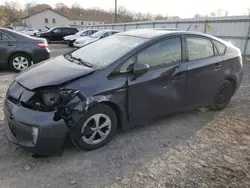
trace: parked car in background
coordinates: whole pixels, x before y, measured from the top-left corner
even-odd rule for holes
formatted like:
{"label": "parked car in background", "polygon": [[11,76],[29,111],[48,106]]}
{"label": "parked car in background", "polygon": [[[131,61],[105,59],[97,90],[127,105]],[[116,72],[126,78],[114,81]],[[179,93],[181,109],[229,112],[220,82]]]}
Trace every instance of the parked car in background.
{"label": "parked car in background", "polygon": [[86,37],[87,38],[82,38],[76,39],[73,46],[79,48],[87,44],[94,42],[103,38],[105,38],[114,34],[119,33],[119,31],[115,30],[103,30],[99,31],[95,33],[88,38]]}
{"label": "parked car in background", "polygon": [[63,41],[63,37],[67,36],[68,35],[73,35],[79,31],[75,28],[69,27],[58,27],[56,28],[52,28],[47,31],[43,32],[41,32],[37,33],[37,36],[43,38],[45,38],[49,44],[50,41]]}
{"label": "parked car in background", "polygon": [[16,77],[7,92],[4,104],[5,124],[8,138],[13,142],[34,153],[43,154],[61,154],[66,136],[70,138],[75,145],[82,149],[89,150],[97,149],[107,143],[115,134],[117,128],[126,129],[139,125],[151,123],[157,118],[202,107],[211,107],[215,110],[222,110],[228,105],[232,97],[237,91],[241,83],[243,75],[243,68],[241,52],[238,48],[219,39],[208,35],[191,32],[182,32],[147,29],[138,29],[117,34],[87,45],[77,50],[50,60]]}
{"label": "parked car in background", "polygon": [[97,32],[99,30],[91,29],[86,29],[88,30],[84,30],[80,31],[73,35],[69,35],[64,37],[64,40],[66,44],[68,44],[69,47],[72,47],[74,42],[76,41],[74,40],[84,37],[89,36]]}
{"label": "parked car in background", "polygon": [[20,32],[24,34],[26,34],[32,36],[36,36],[39,31],[34,29],[35,28],[27,28],[21,31]]}
{"label": "parked car in background", "polygon": [[8,66],[13,70],[17,72],[21,71],[27,68],[34,63],[37,63],[44,60],[49,59],[50,55],[50,52],[48,48],[48,45],[45,39],[37,38],[26,35],[9,29],[1,28],[0,29],[0,66]]}
{"label": "parked car in background", "polygon": [[12,30],[16,30],[11,26],[4,26],[4,28]]}

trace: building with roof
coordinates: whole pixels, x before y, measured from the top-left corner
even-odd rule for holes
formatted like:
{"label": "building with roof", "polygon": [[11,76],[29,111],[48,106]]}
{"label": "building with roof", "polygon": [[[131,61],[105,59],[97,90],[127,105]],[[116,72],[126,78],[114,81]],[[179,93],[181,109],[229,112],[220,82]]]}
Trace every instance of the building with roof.
{"label": "building with roof", "polygon": [[67,26],[83,26],[90,25],[88,26],[95,25],[100,25],[104,24],[104,21],[101,21],[101,19],[95,16],[79,16],[71,14],[63,14],[58,12],[51,9],[47,9],[47,10],[39,12],[35,14],[27,16],[23,18],[22,19],[22,23],[28,27],[30,28],[39,29],[44,29],[48,27],[50,28],[54,27]]}

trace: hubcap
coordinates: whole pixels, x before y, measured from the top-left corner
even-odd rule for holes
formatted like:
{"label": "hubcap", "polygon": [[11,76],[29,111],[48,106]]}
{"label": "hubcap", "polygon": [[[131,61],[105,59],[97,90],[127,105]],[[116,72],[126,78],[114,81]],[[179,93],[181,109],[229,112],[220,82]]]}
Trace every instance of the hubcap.
{"label": "hubcap", "polygon": [[229,100],[231,96],[230,89],[227,87],[222,87],[218,92],[216,98],[216,102],[219,104],[223,104]]}
{"label": "hubcap", "polygon": [[13,61],[13,65],[15,69],[19,70],[23,70],[27,68],[28,68],[29,64],[28,60],[24,57],[20,56],[16,57]]}
{"label": "hubcap", "polygon": [[106,139],[109,134],[111,130],[111,121],[109,117],[107,115],[103,114],[99,113],[101,114],[97,114],[93,115],[87,119],[82,127],[81,132],[84,136],[82,136],[83,141],[87,143],[87,144],[94,145],[99,143]]}

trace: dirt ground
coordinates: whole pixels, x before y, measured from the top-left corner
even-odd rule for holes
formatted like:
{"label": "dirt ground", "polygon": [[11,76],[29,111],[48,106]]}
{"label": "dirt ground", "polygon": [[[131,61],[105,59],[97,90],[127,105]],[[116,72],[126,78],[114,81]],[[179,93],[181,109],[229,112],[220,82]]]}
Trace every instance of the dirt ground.
{"label": "dirt ground", "polygon": [[[176,187],[193,188],[199,187],[203,188],[212,187],[218,188],[231,187],[250,188],[250,61],[245,60],[244,77],[241,87],[237,93],[232,99],[231,104],[224,110],[219,112],[209,111],[195,111],[179,115],[156,122],[151,125],[147,125],[136,128],[127,132],[121,132],[107,145],[97,150],[88,152],[79,150],[71,146],[66,147],[62,156],[58,156],[39,158],[33,158],[31,154],[10,143],[6,140],[3,125],[3,113],[0,109],[0,188],[94,188],[105,187],[110,188],[133,187],[131,188],[146,187],[159,188],[166,187],[172,188]],[[0,71],[0,108],[2,108],[4,96],[8,86],[15,75],[6,71]],[[54,56],[59,55],[62,51],[57,49],[53,52]]]}

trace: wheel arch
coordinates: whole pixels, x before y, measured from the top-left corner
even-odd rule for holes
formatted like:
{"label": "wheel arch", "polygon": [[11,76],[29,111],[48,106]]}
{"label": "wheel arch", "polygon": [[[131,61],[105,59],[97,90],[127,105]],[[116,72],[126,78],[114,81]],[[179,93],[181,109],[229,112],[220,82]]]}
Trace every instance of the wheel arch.
{"label": "wheel arch", "polygon": [[108,106],[115,112],[117,119],[118,124],[117,125],[118,128],[121,129],[123,128],[123,119],[121,110],[118,106],[118,105],[113,102],[109,101],[102,101],[99,103],[97,104],[103,104]]}
{"label": "wheel arch", "polygon": [[233,76],[228,76],[228,78],[227,76],[225,80],[227,80],[232,84],[233,88],[233,93],[235,93],[237,85],[237,82],[235,77]]}
{"label": "wheel arch", "polygon": [[17,54],[23,54],[27,56],[32,60],[30,61],[33,61],[32,56],[30,53],[23,51],[16,51],[12,53],[8,56],[7,61],[8,65],[9,65],[11,57]]}

